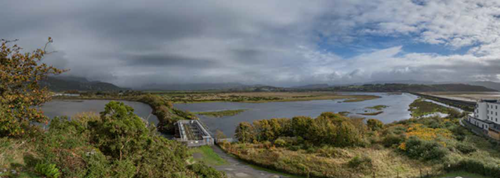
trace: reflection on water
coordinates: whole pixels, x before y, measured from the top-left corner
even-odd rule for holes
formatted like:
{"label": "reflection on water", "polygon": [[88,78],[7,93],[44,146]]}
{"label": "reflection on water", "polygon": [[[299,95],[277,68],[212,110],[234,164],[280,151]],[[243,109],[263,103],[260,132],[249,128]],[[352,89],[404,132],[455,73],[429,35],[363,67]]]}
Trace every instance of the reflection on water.
{"label": "reflection on water", "polygon": [[223,131],[226,135],[230,136],[234,135],[234,131],[237,125],[241,122],[251,122],[255,120],[275,118],[290,118],[294,116],[305,116],[316,117],[323,112],[335,112],[348,111],[352,113],[356,113],[367,107],[378,105],[386,105],[390,107],[384,109],[382,114],[374,116],[366,116],[364,117],[378,119],[385,123],[390,123],[394,121],[402,120],[410,118],[409,105],[418,97],[414,95],[406,93],[398,95],[383,93],[348,93],[351,94],[368,94],[382,96],[378,99],[359,102],[339,102],[339,100],[321,100],[309,101],[287,102],[250,103],[226,102],[199,103],[179,104],[173,105],[177,108],[196,112],[201,111],[207,111],[243,109],[248,110],[237,115],[218,118],[214,118],[205,116],[199,116],[208,128],[214,133],[216,129]]}
{"label": "reflection on water", "polygon": [[[66,116],[71,117],[78,113],[85,112],[93,112],[98,113],[104,110],[105,106],[110,100],[54,100],[46,103],[41,107],[47,117],[52,118],[58,116]],[[153,109],[148,105],[139,102],[125,101],[119,101],[134,108],[134,113],[143,118],[149,120],[147,121],[156,125],[158,121],[157,117],[151,114]]]}

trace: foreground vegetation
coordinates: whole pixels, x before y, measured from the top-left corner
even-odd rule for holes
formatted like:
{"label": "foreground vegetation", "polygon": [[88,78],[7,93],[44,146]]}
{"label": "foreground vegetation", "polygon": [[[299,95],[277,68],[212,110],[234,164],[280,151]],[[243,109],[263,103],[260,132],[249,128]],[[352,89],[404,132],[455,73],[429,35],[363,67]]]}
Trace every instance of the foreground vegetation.
{"label": "foreground vegetation", "polygon": [[[475,135],[459,125],[459,118],[465,115],[455,111],[447,110],[449,115],[445,118],[435,117],[428,117],[401,121],[385,125],[378,120],[370,119],[365,123],[361,120],[346,117],[340,114],[330,113],[323,113],[315,119],[300,116],[289,119],[285,118],[255,121],[251,124],[243,122],[237,127],[235,136],[239,139],[239,143],[223,143],[222,148],[229,153],[243,160],[265,167],[298,175],[320,177],[370,177],[374,175],[378,177],[415,176],[428,175],[442,175],[448,172],[464,171],[489,177],[500,177],[500,146],[496,143]],[[427,113],[428,105],[421,100],[416,100],[412,112]],[[444,112],[442,109],[432,111]]]}
{"label": "foreground vegetation", "polygon": [[[46,53],[45,48],[37,50],[31,53],[21,53],[21,48],[15,45],[9,46],[9,41],[2,40],[0,55],[0,116],[0,177],[45,177],[49,178],[68,177],[225,177],[225,174],[215,170],[202,163],[188,164],[189,152],[185,146],[175,141],[167,140],[157,132],[154,126],[146,127],[147,123],[139,117],[133,113],[133,108],[122,103],[113,101],[107,104],[104,111],[99,114],[84,114],[74,117],[70,120],[65,117],[49,120],[38,107],[50,99],[50,95],[46,88],[40,87],[39,81],[46,78],[48,74],[57,74],[64,71],[46,65],[40,62],[42,58]],[[163,122],[172,123],[172,118],[179,119],[191,119],[192,114],[176,110],[167,102],[159,97],[143,96],[138,99],[153,105],[156,113]],[[170,129],[170,125],[166,124],[161,126]],[[49,43],[53,41],[49,37]]]}
{"label": "foreground vegetation", "polygon": [[305,101],[316,100],[346,100],[343,102],[355,102],[368,100],[380,98],[380,97],[372,95],[344,95],[333,92],[167,92],[163,93],[157,93],[155,94],[160,95],[166,99],[175,103],[184,103],[207,102],[246,102],[250,103],[273,102]]}
{"label": "foreground vegetation", "polygon": [[203,115],[212,117],[216,117],[233,116],[239,114],[247,110],[245,109],[240,109],[236,110],[225,110],[219,111],[201,112],[195,112],[195,114]]}

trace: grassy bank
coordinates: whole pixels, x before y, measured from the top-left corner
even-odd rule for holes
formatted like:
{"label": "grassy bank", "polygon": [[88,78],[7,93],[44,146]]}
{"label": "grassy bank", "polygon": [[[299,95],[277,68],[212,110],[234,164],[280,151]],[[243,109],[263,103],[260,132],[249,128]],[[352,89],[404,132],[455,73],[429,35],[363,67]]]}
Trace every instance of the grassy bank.
{"label": "grassy bank", "polygon": [[366,109],[372,109],[380,111],[390,106],[382,105],[375,105],[377,106],[366,107]]}
{"label": "grassy bank", "polygon": [[383,111],[377,111],[379,112],[374,112],[360,113],[356,113],[362,115],[371,116],[378,115],[383,113]]}
{"label": "grassy bank", "polygon": [[245,109],[240,109],[236,110],[224,110],[220,111],[202,112],[193,112],[196,114],[208,116],[212,117],[216,117],[233,116],[239,114],[247,110]]}
{"label": "grassy bank", "polygon": [[211,147],[207,146],[203,146],[201,147],[191,148],[190,151],[192,153],[194,161],[200,161],[205,163],[211,166],[218,166],[227,164],[227,161],[218,156],[217,153],[215,153]]}

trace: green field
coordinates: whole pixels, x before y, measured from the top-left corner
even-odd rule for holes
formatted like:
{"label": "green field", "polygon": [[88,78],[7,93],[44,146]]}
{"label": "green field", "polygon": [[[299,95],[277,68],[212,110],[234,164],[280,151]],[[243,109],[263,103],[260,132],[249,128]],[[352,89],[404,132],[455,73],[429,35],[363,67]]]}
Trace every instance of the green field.
{"label": "green field", "polygon": [[225,160],[215,153],[211,147],[207,146],[200,146],[202,147],[198,147],[190,149],[191,153],[198,156],[193,156],[193,159],[196,161],[200,161],[212,166],[216,166],[223,165],[227,164],[226,160]]}

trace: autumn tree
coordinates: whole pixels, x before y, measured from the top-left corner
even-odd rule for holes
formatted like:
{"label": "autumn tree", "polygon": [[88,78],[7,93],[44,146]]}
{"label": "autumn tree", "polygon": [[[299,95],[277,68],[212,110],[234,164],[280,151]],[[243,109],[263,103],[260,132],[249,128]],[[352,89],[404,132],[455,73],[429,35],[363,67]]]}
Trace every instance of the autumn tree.
{"label": "autumn tree", "polygon": [[241,122],[237,127],[235,132],[235,136],[238,141],[243,142],[249,142],[253,141],[255,137],[254,132],[254,128],[250,123],[246,122]]}
{"label": "autumn tree", "polygon": [[313,120],[312,118],[304,116],[296,116],[298,117],[293,117],[291,123],[291,129],[293,133],[293,135],[298,136],[299,136],[306,139],[310,132],[310,130],[309,130],[312,124]]}
{"label": "autumn tree", "polygon": [[53,40],[49,37],[48,41],[42,49],[38,49],[31,52],[21,52],[22,48],[15,44],[9,45],[16,41],[1,40],[0,53],[0,110],[2,111],[0,115],[0,136],[18,136],[24,133],[27,128],[32,122],[47,123],[48,119],[38,107],[49,100],[50,96],[47,89],[39,85],[39,82],[44,79],[49,75],[54,74],[60,74],[64,71],[48,65],[42,62],[43,57],[49,53],[46,50],[47,47]]}

